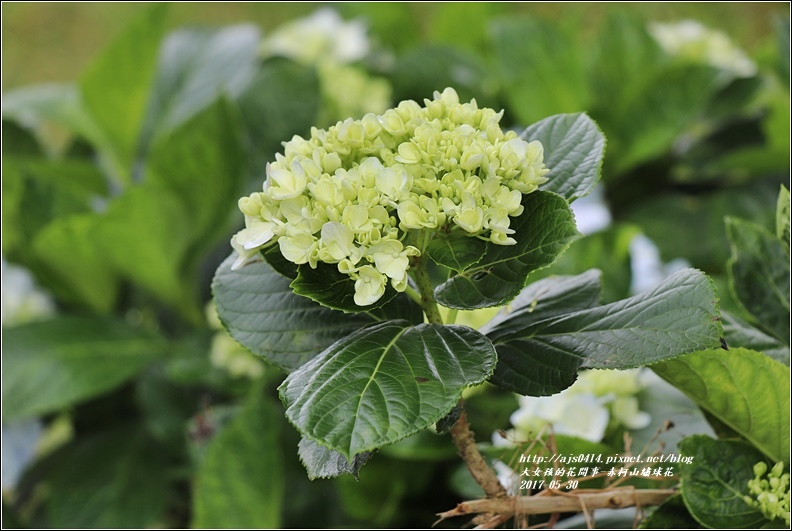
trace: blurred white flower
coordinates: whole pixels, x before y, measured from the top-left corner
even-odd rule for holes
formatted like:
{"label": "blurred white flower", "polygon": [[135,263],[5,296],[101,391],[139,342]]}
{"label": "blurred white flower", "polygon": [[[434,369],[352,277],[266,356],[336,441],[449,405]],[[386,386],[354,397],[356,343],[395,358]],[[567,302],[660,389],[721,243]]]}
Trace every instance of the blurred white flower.
{"label": "blurred white flower", "polygon": [[29,271],[23,267],[10,264],[2,258],[2,326],[10,326],[24,323],[54,314],[55,310],[55,305],[51,297],[44,291],[37,286],[33,277]]}
{"label": "blurred white flower", "polygon": [[14,489],[27,465],[32,461],[36,453],[36,446],[45,431],[40,420],[35,419],[21,421],[2,424],[2,491],[6,492]]}
{"label": "blurred white flower", "polygon": [[644,387],[640,369],[621,371],[591,370],[582,372],[574,385],[558,394],[547,397],[536,397],[518,396],[519,408],[509,417],[514,429],[506,432],[505,437],[498,432],[492,435],[493,446],[506,447],[526,442],[537,437],[542,430],[549,427],[557,434],[577,437],[599,443],[603,438],[609,425],[615,425],[630,429],[640,429],[649,425],[651,418],[649,414],[640,410],[636,394]]}
{"label": "blurred white flower", "polygon": [[207,320],[211,328],[218,330],[212,339],[210,351],[210,359],[214,367],[225,371],[233,377],[255,379],[260,378],[264,373],[265,368],[263,362],[233,339],[223,327],[216,310],[214,303],[210,302],[206,308]]}
{"label": "blurred white flower", "polygon": [[656,245],[645,235],[639,234],[632,239],[630,244],[631,266],[632,272],[631,291],[636,294],[657,286],[669,275],[679,270],[690,267],[690,263],[680,257],[664,264],[661,259],[660,252]]}
{"label": "blurred white flower", "polygon": [[571,203],[571,207],[573,211],[578,230],[585,235],[589,235],[604,229],[608,227],[611,223],[612,218],[608,207],[604,198],[604,187],[600,185],[594,188],[590,194]]}
{"label": "blurred white flower", "polygon": [[712,66],[738,77],[750,77],[756,74],[757,70],[756,64],[751,60],[745,52],[734,44],[725,33],[706,27],[697,21],[689,20],[684,20],[673,23],[662,23],[652,22],[649,26],[649,32],[666,52],[670,55],[694,62]]}
{"label": "blurred white flower", "polygon": [[333,9],[323,8],[308,16],[282,25],[261,43],[261,53],[266,56],[284,56],[305,64],[314,64],[326,61],[342,63],[350,63],[361,59],[369,53],[369,44],[366,25],[361,20],[344,21]]}
{"label": "blurred white flower", "polygon": [[574,393],[565,392],[549,397],[519,397],[520,409],[513,413],[510,420],[520,434],[537,433],[546,424],[552,424],[553,430],[556,434],[578,437],[594,442],[598,442],[602,440],[609,421],[609,413],[604,401],[590,393]]}
{"label": "blurred white flower", "polygon": [[511,467],[499,460],[495,460],[493,464],[499,481],[509,495],[516,495],[518,490],[519,478],[515,471]]}

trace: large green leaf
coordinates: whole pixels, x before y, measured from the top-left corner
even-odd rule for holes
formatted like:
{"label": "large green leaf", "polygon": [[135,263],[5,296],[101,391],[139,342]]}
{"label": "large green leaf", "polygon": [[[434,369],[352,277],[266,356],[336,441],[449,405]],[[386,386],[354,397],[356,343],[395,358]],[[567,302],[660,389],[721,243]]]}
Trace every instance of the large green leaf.
{"label": "large green leaf", "polygon": [[167,459],[159,447],[146,438],[142,431],[129,427],[122,427],[96,435],[82,437],[61,450],[49,478],[51,489],[47,506],[47,510],[51,525],[57,528],[94,528],[101,529],[162,527],[167,505],[170,483]]}
{"label": "large green leaf", "polygon": [[190,243],[192,217],[176,194],[161,186],[140,185],[129,188],[123,195],[113,201],[92,235],[105,253],[105,259],[124,276],[180,311],[186,316],[202,319],[197,301],[197,297],[184,274],[184,260]]}
{"label": "large green leaf", "polygon": [[298,449],[300,460],[304,465],[311,480],[319,478],[330,478],[345,474],[352,474],[356,479],[360,469],[371,456],[371,452],[366,452],[357,455],[350,461],[340,452],[325,447],[312,440],[302,437]]}
{"label": "large green leaf", "polygon": [[775,460],[789,461],[790,440],[789,435],[790,385],[789,368],[763,354],[743,348],[733,348],[727,351],[719,349],[705,350],[682,357],[652,365],[652,369],[663,378],[695,400],[698,404],[756,446],[760,450]]}
{"label": "large green leaf", "polygon": [[646,78],[651,76],[662,64],[664,56],[657,42],[648,32],[645,20],[627,13],[622,9],[610,11],[602,28],[598,32],[592,49],[593,55],[590,75],[593,90],[596,95],[596,101],[614,113],[634,91],[643,89]]}
{"label": "large green leaf", "polygon": [[[748,185],[731,187],[707,193],[686,194],[677,192],[662,194],[648,194],[642,197],[640,203],[631,198],[622,208],[626,207],[625,219],[639,225],[644,232],[660,248],[662,261],[667,262],[679,257],[687,259],[693,266],[714,274],[723,271],[730,254],[727,238],[712,236],[723,234],[723,218],[728,215],[749,219],[768,226],[773,222],[774,208],[777,198],[777,183],[760,181]],[[678,229],[685,226],[685,230]]]}
{"label": "large green leaf", "polygon": [[33,323],[3,330],[2,345],[3,372],[2,377],[3,415],[5,419],[28,417],[52,412],[111,390],[137,374],[139,370],[162,354],[165,344],[159,337],[130,326],[122,322],[103,319],[64,317],[46,321]]}
{"label": "large green leaf", "polygon": [[284,495],[284,481],[280,451],[281,416],[278,410],[264,395],[260,386],[254,386],[241,410],[210,443],[198,469],[194,487],[193,528],[278,528],[281,524],[281,507]]}
{"label": "large green leaf", "polygon": [[212,244],[219,237],[227,234],[232,213],[237,212],[236,202],[243,191],[247,175],[247,155],[241,119],[237,110],[224,100],[219,100],[215,103],[160,140],[153,149],[149,159],[149,182],[160,184],[174,192],[190,213],[191,238],[203,245]]}
{"label": "large green leaf", "polygon": [[692,459],[691,463],[682,465],[681,491],[686,506],[695,519],[706,527],[723,529],[748,528],[758,528],[768,522],[759,509],[748,504],[742,497],[748,495],[748,481],[754,478],[753,467],[757,462],[764,460],[764,456],[750,445],[740,441],[717,440],[701,435],[694,435],[683,440],[680,444],[681,454]]}
{"label": "large green leaf", "polygon": [[145,10],[140,17],[134,20],[118,38],[106,48],[84,73],[80,81],[83,106],[93,119],[109,149],[109,161],[117,178],[127,181],[131,178],[132,164],[135,157],[156,68],[159,46],[165,30],[165,16],[168,4],[157,4]]}
{"label": "large green leaf", "polygon": [[[4,232],[8,229],[18,232],[22,240],[21,245],[28,245],[41,229],[55,219],[91,210],[91,201],[90,192],[78,184],[81,172],[91,172],[90,168],[82,164],[56,163],[42,159],[22,160],[9,157],[3,159],[3,207],[11,212],[3,212],[4,221],[12,226],[3,228]],[[5,194],[10,191],[11,198],[6,201]]]}
{"label": "large green leaf", "polygon": [[286,416],[305,436],[341,453],[348,458],[393,443],[417,432],[438,421],[455,405],[464,388],[483,382],[494,369],[496,355],[493,346],[486,337],[467,327],[424,324],[412,327],[406,321],[388,321],[364,328],[335,343],[318,356],[291,374],[280,387],[281,398],[287,407]]}
{"label": "large green leaf", "polygon": [[344,314],[322,306],[292,292],[289,279],[280,275],[266,262],[253,262],[235,271],[230,268],[237,256],[233,255],[226,259],[218,269],[212,287],[219,315],[232,336],[249,350],[265,358],[285,370],[290,371],[299,367],[335,342],[364,326],[385,318],[406,318],[415,324],[423,321],[420,307],[408,300],[400,298],[394,301],[396,307],[383,310],[383,315],[370,313]]}
{"label": "large green leaf", "polygon": [[33,248],[38,259],[46,269],[49,280],[57,283],[61,291],[65,291],[64,297],[76,301],[98,312],[109,313],[114,307],[118,293],[118,278],[113,268],[109,267],[102,250],[92,237],[96,227],[102,219],[94,213],[76,215],[53,221],[39,232],[33,242]]}
{"label": "large green leaf", "polygon": [[610,369],[625,369],[645,365],[691,352],[719,345],[721,330],[717,317],[715,293],[710,282],[700,271],[686,269],[672,275],[656,288],[627,299],[602,306],[594,306],[600,278],[591,272],[571,278],[549,278],[530,285],[515,303],[509,308],[484,331],[497,347],[499,361],[491,382],[521,394],[539,396],[557,393],[574,383],[579,368]]}
{"label": "large green leaf", "polygon": [[544,148],[545,164],[550,170],[546,177],[548,181],[541,185],[541,189],[557,193],[569,201],[585,196],[591,191],[599,179],[606,143],[605,138],[594,121],[582,112],[577,114],[562,114],[543,119],[524,130],[521,136],[528,141],[540,140]]}
{"label": "large green leaf", "polygon": [[565,199],[551,192],[537,191],[523,196],[524,213],[512,221],[511,228],[515,230],[513,237],[517,241],[516,245],[505,246],[490,244],[483,258],[463,273],[455,276],[436,288],[435,295],[438,302],[446,307],[462,309],[474,309],[501,305],[514,298],[525,285],[526,279],[531,272],[551,264],[579,235],[576,229],[573,215]]}
{"label": "large green leaf", "polygon": [[732,256],[728,264],[728,269],[732,291],[743,306],[756,320],[758,326],[788,344],[790,336],[790,261],[780,242],[766,229],[750,222],[734,218],[726,217],[727,235],[731,244]]}
{"label": "large green leaf", "polygon": [[790,365],[790,348],[779,340],[763,332],[736,316],[730,313],[722,312],[722,319],[725,339],[729,348],[741,347],[760,352],[788,366]]}
{"label": "large green leaf", "polygon": [[220,96],[235,98],[245,90],[256,73],[257,65],[257,50],[261,37],[260,30],[250,23],[213,29],[195,28],[183,29],[170,33],[164,42],[161,50],[157,74],[149,107],[148,126],[150,131],[159,128],[166,131],[179,126],[209,106]]}
{"label": "large green leaf", "polygon": [[276,151],[282,151],[282,142],[291,138],[295,134],[307,136],[316,119],[320,104],[320,85],[315,69],[300,65],[285,59],[276,58],[268,60],[261,65],[255,76],[238,99],[243,118],[253,146],[254,168],[263,174],[266,161],[271,161]]}
{"label": "large green leaf", "polygon": [[80,96],[76,86],[72,84],[43,84],[11,90],[3,94],[2,118],[10,118],[27,127],[38,130],[47,123],[54,123],[66,128],[67,131],[90,140],[95,145],[101,147],[104,141],[100,130],[81,102]]}
{"label": "large green leaf", "polygon": [[552,114],[584,111],[589,107],[590,94],[584,66],[583,48],[576,42],[573,35],[566,34],[550,24],[529,18],[512,17],[497,20],[491,27],[491,44],[493,48],[495,62],[510,109],[522,123],[529,124]]}
{"label": "large green leaf", "polygon": [[670,65],[640,79],[641,83],[622,97],[617,106],[612,106],[612,102],[606,102],[601,109],[592,110],[591,114],[596,119],[608,138],[612,156],[609,160],[613,170],[605,173],[609,177],[614,177],[638,165],[668,152],[676,138],[680,135],[695,117],[703,112],[710,97],[719,87],[716,69],[697,65]]}

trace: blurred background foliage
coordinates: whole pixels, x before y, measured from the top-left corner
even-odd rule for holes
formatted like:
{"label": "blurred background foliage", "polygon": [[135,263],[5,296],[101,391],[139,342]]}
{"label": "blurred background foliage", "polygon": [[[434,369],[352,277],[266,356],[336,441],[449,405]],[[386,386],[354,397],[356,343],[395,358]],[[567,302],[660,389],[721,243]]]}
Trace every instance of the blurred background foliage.
{"label": "blurred background foliage", "polygon": [[[3,522],[5,527],[234,527],[427,526],[437,513],[476,493],[446,437],[427,432],[382,450],[355,479],[309,481],[297,457],[298,433],[284,420],[275,389],[284,375],[251,355],[224,333],[209,301],[212,274],[229,252],[228,238],[241,224],[236,198],[261,186],[264,167],[289,137],[366,112],[380,112],[407,97],[419,101],[448,86],[484,105],[506,110],[502,125],[519,129],[554,113],[586,111],[598,122],[608,140],[602,183],[591,196],[574,204],[583,238],[555,264],[532,278],[603,269],[605,303],[652,286],[681,262],[703,269],[715,279],[723,307],[738,321],[757,322],[735,299],[725,279],[730,250],[723,222],[726,215],[745,219],[775,233],[778,185],[789,182],[789,5],[773,3],[663,4],[339,3],[331,6],[354,27],[328,15],[304,39],[290,21],[309,16],[326,4],[61,4],[3,3],[3,220]],[[646,445],[667,417],[691,432],[712,432],[701,413],[679,393],[654,382],[630,385],[630,419],[647,410],[652,424],[634,426],[632,437]],[[484,386],[469,394],[469,415],[481,442],[507,428],[519,405],[516,396]],[[651,24],[693,19],[731,38],[714,52],[668,47]],[[622,451],[625,427],[612,410],[599,444],[576,437],[558,440],[569,451]],[[788,364],[789,350],[767,335],[767,349]],[[672,432],[665,441],[670,452],[679,437]],[[461,316],[477,327],[482,315]],[[504,458],[496,443],[490,456]]]}

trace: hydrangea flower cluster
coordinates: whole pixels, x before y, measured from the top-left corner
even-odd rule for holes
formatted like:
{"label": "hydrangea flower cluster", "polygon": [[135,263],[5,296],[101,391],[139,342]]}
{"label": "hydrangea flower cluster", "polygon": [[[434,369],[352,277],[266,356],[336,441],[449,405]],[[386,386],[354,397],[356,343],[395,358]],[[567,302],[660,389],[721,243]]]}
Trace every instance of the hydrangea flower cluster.
{"label": "hydrangea flower cluster", "polygon": [[498,124],[503,113],[486,108],[479,109],[475,100],[461,104],[455,90],[448,88],[421,106],[410,99],[380,115],[368,114],[359,120],[348,119],[325,130],[312,129],[310,139],[295,136],[267,167],[267,177],[262,191],[240,199],[239,206],[245,217],[246,227],[232,238],[231,244],[240,255],[233,268],[239,268],[265,247],[277,241],[284,257],[295,264],[316,267],[320,262],[332,264],[355,281],[355,303],[360,306],[372,305],[383,296],[388,282],[398,291],[405,291],[410,258],[420,256],[434,231],[453,230],[500,245],[515,244],[509,218],[522,213],[522,195],[534,191],[546,180],[542,145],[539,141],[526,142],[513,131],[504,133]]}
{"label": "hydrangea flower cluster", "polygon": [[767,464],[760,461],[753,468],[755,478],[748,482],[749,491],[755,498],[749,496],[745,498],[747,503],[760,509],[763,514],[769,519],[783,519],[788,527],[792,521],[790,514],[790,473],[784,473],[784,462],[776,463],[765,478],[768,468]]}
{"label": "hydrangea flower cluster", "polygon": [[649,32],[668,54],[695,62],[712,66],[737,77],[753,77],[757,72],[756,64],[749,58],[745,52],[734,44],[727,35],[722,32],[708,28],[696,21],[690,20],[685,20],[674,23],[650,23]]}
{"label": "hydrangea flower cluster", "polygon": [[508,439],[504,439],[497,431],[493,436],[493,443],[497,446],[511,446],[516,442],[532,440],[546,425],[552,425],[553,431],[557,434],[579,437],[594,442],[601,442],[610,424],[630,429],[642,429],[649,425],[651,418],[649,414],[640,410],[637,394],[643,387],[640,370],[613,371],[593,370],[582,372],[575,384],[561,393],[547,397],[518,396],[520,408],[511,415],[510,420],[515,429],[508,431]]}
{"label": "hydrangea flower cluster", "polygon": [[323,8],[306,17],[282,25],[260,44],[261,52],[264,56],[277,55],[288,57],[305,64],[314,64],[328,60],[341,63],[351,63],[364,58],[369,52],[370,47],[365,24],[360,20],[346,22],[333,9]]}

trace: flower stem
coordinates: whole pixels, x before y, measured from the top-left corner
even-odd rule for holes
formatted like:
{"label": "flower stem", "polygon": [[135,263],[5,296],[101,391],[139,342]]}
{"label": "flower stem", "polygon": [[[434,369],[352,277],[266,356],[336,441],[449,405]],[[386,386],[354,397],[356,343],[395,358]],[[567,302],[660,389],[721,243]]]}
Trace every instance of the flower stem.
{"label": "flower stem", "polygon": [[[508,495],[494,472],[489,466],[477,447],[474,434],[469,426],[464,408],[463,402],[460,398],[459,404],[461,411],[460,417],[451,429],[452,439],[460,456],[465,462],[473,477],[482,488],[488,497],[494,498]],[[433,293],[433,288],[427,270],[419,260],[410,269],[420,294],[420,302],[429,323],[441,325],[443,324]]]}
{"label": "flower stem", "polygon": [[420,295],[420,304],[424,312],[429,323],[442,325],[443,321],[433,294],[433,289],[428,272],[421,261],[419,260],[414,266],[410,268]]}
{"label": "flower stem", "polygon": [[421,305],[421,297],[419,293],[414,289],[410,286],[408,285],[405,290],[405,294],[418,304]]}

